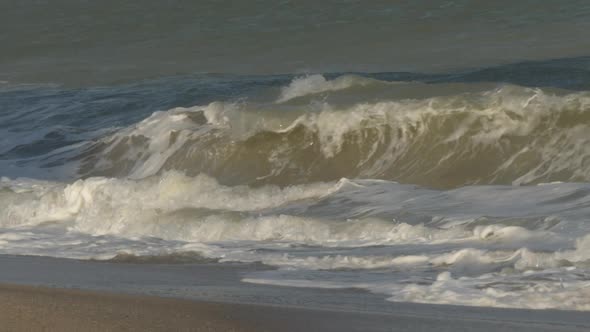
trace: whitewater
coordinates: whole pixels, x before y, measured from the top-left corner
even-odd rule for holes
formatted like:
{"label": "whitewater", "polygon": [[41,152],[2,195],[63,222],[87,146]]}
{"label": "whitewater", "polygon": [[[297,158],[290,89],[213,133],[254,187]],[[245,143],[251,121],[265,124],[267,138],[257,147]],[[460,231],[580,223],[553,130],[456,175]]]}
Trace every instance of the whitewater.
{"label": "whitewater", "polygon": [[[479,71],[444,77],[402,73],[278,75],[255,76],[197,75],[109,87],[74,89],[56,86],[7,84],[1,88],[0,155],[0,250],[1,254],[49,256],[82,260],[178,262],[259,262],[275,269],[250,272],[242,278],[243,282],[297,287],[356,288],[384,295],[391,301],[520,308],[590,310],[590,227],[587,221],[590,210],[590,95],[581,83],[572,82],[544,87],[528,86],[517,79],[512,82],[472,81]],[[25,110],[18,114],[9,110],[20,107]]]}

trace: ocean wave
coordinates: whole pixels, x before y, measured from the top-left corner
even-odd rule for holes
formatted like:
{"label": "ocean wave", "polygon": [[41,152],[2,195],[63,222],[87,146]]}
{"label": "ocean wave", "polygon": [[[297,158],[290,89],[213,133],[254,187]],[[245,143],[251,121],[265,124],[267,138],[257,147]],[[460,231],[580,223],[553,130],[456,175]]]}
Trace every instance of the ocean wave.
{"label": "ocean wave", "polygon": [[[503,193],[507,200],[500,204],[488,201],[490,196],[496,196],[503,192],[487,187],[472,187],[470,191],[453,191],[441,192],[388,183],[341,180],[337,182],[301,185],[282,188],[269,185],[256,188],[245,186],[225,186],[205,175],[190,177],[175,171],[170,171],[162,175],[136,180],[96,177],[67,184],[33,180],[19,180],[1,179],[0,184],[0,228],[40,227],[49,223],[61,224],[70,231],[95,236],[107,235],[128,238],[154,237],[170,241],[181,241],[193,243],[209,243],[223,241],[270,241],[330,247],[362,247],[380,245],[461,243],[467,241],[478,243],[527,246],[541,249],[567,245],[567,240],[551,231],[559,226],[560,231],[578,229],[583,231],[583,226],[577,223],[586,211],[587,195],[570,197],[577,192],[576,188],[554,188],[548,194],[543,187],[529,187],[528,192],[516,188]],[[523,214],[522,209],[529,206],[540,206],[533,214]],[[512,198],[526,195],[530,198],[515,205]],[[554,214],[561,210],[560,214],[554,215],[555,222],[550,221],[544,213]]]}
{"label": "ocean wave", "polygon": [[339,190],[341,183],[295,186],[282,189],[272,186],[253,189],[245,186],[229,187],[219,185],[215,180],[203,175],[193,178],[172,171],[161,176],[138,181],[98,178],[77,181],[69,185],[35,182],[31,185],[4,180],[4,192],[0,192],[0,203],[3,210],[0,220],[0,227],[13,227],[34,226],[49,222],[64,222],[71,231],[94,235],[113,235],[127,237],[156,237],[168,240],[195,242],[238,241],[280,241],[327,246],[347,246],[372,245],[389,243],[428,242],[446,241],[472,236],[472,232],[459,229],[437,229],[424,226],[369,219],[344,222],[271,213],[266,215],[264,210],[313,198],[317,199]]}
{"label": "ocean wave", "polygon": [[246,212],[279,206],[288,202],[320,197],[338,188],[332,184],[315,184],[303,186],[295,186],[283,189],[273,186],[268,186],[258,189],[253,189],[246,186],[228,187],[218,184],[216,180],[204,175],[192,177],[173,171],[157,177],[153,177],[138,181],[95,177],[68,184],[55,182],[31,180],[12,180],[3,178],[0,184],[0,202],[3,212],[0,216],[0,226],[13,226],[34,225],[49,221],[60,221],[77,220],[77,228],[88,229],[96,226],[89,231],[95,234],[108,233],[122,227],[136,226],[140,228],[150,220],[155,221],[167,213],[184,209],[207,216],[209,211]]}
{"label": "ocean wave", "polygon": [[587,184],[556,183],[537,186],[475,186],[443,191],[379,180],[354,180],[287,186],[227,186],[204,174],[193,177],[175,170],[141,179],[94,177],[67,183],[26,179],[0,179],[0,250],[3,254],[38,255],[128,263],[161,263],[260,262],[278,269],[245,275],[246,282],[305,287],[358,288],[389,296],[391,301],[401,301],[506,307],[590,310],[585,291],[590,257],[587,217],[589,192]]}
{"label": "ocean wave", "polygon": [[586,134],[590,125],[590,97],[589,93],[551,94],[541,90],[510,86],[503,86],[489,91],[431,98],[368,102],[336,107],[326,102],[313,103],[304,107],[269,104],[215,102],[208,105],[158,112],[139,123],[97,141],[75,158],[80,162],[79,173],[83,176],[124,176],[142,178],[168,170],[179,170],[191,175],[206,173],[229,184],[271,184],[284,185],[336,180],[343,177],[383,179],[443,188],[456,187],[472,184],[528,184],[559,181],[590,181],[590,142]]}
{"label": "ocean wave", "polygon": [[[281,270],[252,273],[241,279],[250,283],[297,287],[334,288],[356,288],[390,296],[388,300],[396,302],[412,302],[511,308],[589,310],[587,269],[590,259],[588,252],[589,236],[577,239],[576,249],[553,252],[536,252],[523,248],[514,251],[465,248],[439,254],[420,254],[392,256],[370,256],[364,257],[339,255],[301,258],[290,256],[267,257],[262,261],[281,267]],[[364,277],[360,280],[344,272],[349,269],[353,271],[364,270]],[[333,270],[343,275],[340,279]],[[311,272],[316,270],[327,270],[323,272]]]}
{"label": "ocean wave", "polygon": [[391,83],[377,80],[360,76],[348,75],[340,76],[332,80],[328,80],[322,75],[316,74],[293,79],[291,83],[282,89],[279,98],[276,100],[280,103],[285,102],[300,97],[317,94],[324,92],[343,90],[353,87],[366,86],[372,84],[393,84]]}

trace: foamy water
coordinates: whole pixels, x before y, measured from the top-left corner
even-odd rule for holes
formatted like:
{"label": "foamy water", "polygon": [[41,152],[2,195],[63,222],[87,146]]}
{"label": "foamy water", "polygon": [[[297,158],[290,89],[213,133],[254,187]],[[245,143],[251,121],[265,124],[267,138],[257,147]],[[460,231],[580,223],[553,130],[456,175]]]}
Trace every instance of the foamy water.
{"label": "foamy water", "polygon": [[[2,112],[0,160],[4,177],[0,178],[0,253],[118,261],[199,262],[261,262],[277,269],[244,275],[244,282],[298,287],[357,288],[384,295],[388,300],[477,306],[590,310],[590,227],[586,221],[590,211],[589,125],[590,97],[587,91],[488,83],[424,82],[353,75],[239,78],[211,77],[130,85],[114,88],[90,88],[74,92],[56,87],[9,87],[1,95],[14,107],[31,106],[23,116]],[[144,107],[145,100],[160,100],[163,109]],[[166,103],[153,93],[163,89]],[[189,92],[192,85],[202,88],[192,96]],[[87,108],[74,108],[80,102]]]}
{"label": "foamy water", "polygon": [[48,255],[81,259],[111,259],[123,255],[150,256],[195,254],[195,260],[204,257],[226,261],[259,262],[280,268],[247,276],[243,281],[298,287],[360,288],[390,296],[390,300],[491,306],[588,310],[587,277],[590,242],[585,217],[588,213],[589,187],[584,184],[554,184],[525,187],[474,186],[448,191],[429,190],[385,181],[366,180],[296,186],[282,189],[270,186],[253,189],[245,187],[226,187],[203,175],[192,178],[174,172],[141,180],[119,180],[111,178],[90,178],[67,185],[29,180],[2,180],[2,207],[0,251],[12,254]]}

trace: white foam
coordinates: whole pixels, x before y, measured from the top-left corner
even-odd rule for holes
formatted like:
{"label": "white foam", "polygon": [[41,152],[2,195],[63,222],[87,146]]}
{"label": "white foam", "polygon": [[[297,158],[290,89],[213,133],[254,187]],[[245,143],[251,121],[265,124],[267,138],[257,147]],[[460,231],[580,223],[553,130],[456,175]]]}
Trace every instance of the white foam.
{"label": "white foam", "polygon": [[[446,191],[441,191],[383,181],[343,179],[337,182],[301,185],[282,188],[274,186],[226,186],[205,175],[191,177],[176,171],[168,172],[138,180],[97,177],[80,180],[70,184],[26,179],[0,178],[0,253],[42,255],[83,259],[110,259],[119,254],[140,255],[168,255],[196,251],[202,256],[226,261],[259,262],[280,268],[263,274],[246,276],[245,281],[299,287],[359,288],[386,295],[393,301],[404,301],[509,307],[590,310],[590,302],[587,297],[590,238],[587,222],[588,184],[557,183],[540,186],[474,186]],[[367,216],[369,211],[380,218]]]}
{"label": "white foam", "polygon": [[224,209],[231,211],[249,211],[275,207],[288,202],[322,196],[336,189],[333,184],[315,184],[304,186],[295,186],[282,189],[278,187],[270,186],[258,189],[252,189],[246,186],[228,187],[220,185],[212,178],[202,175],[193,178],[174,171],[139,181],[98,177],[80,180],[68,185],[63,184],[28,180],[5,181],[3,185],[10,192],[0,193],[5,198],[0,201],[3,206],[0,222],[0,226],[37,224],[42,222],[60,220],[75,220],[77,226],[92,232],[92,227],[98,227],[95,232],[104,232],[118,225],[130,225],[137,224],[139,228],[144,221],[161,218],[168,213],[189,208]]}
{"label": "white foam", "polygon": [[[392,301],[430,303],[495,307],[541,309],[547,309],[556,308],[564,310],[590,310],[590,282],[573,280],[569,282],[559,280],[537,280],[533,282],[519,282],[507,278],[503,280],[494,275],[485,275],[474,278],[463,277],[458,279],[453,278],[449,272],[443,272],[432,285],[419,285],[415,284],[406,286],[391,285],[389,290],[393,295],[388,299]],[[379,287],[378,292],[384,291],[387,287]]]}
{"label": "white foam", "polygon": [[[575,257],[582,247],[575,250],[550,254],[546,253],[534,253],[522,248],[514,252],[502,251],[488,251],[468,248],[439,255],[432,255],[389,257],[356,257],[334,256],[307,258],[288,257],[262,260],[284,268],[277,271],[268,271],[250,274],[243,279],[244,282],[295,287],[334,288],[358,288],[389,296],[390,301],[515,308],[546,309],[590,310],[590,284],[587,280],[587,274],[583,268],[587,265],[575,266],[565,265],[560,261],[564,256]],[[374,274],[369,273],[363,278],[352,278],[350,274],[318,276],[307,278],[305,274],[291,268],[314,270],[333,269],[390,269],[388,278],[381,272]],[[430,269],[442,271],[432,276],[424,275]],[[407,271],[412,277],[398,277],[399,271]],[[416,279],[422,281],[417,283],[411,279]]]}
{"label": "white foam", "polygon": [[[420,243],[431,244],[471,241],[493,245],[526,244],[534,247],[562,245],[565,240],[551,232],[498,224],[468,228],[483,213],[492,213],[499,205],[508,217],[521,215],[512,197],[522,196],[524,190],[534,201],[523,200],[521,205],[534,206],[538,200],[554,199],[570,193],[574,188],[549,195],[541,187],[513,188],[511,196],[505,193],[506,201],[489,202],[489,196],[497,196],[497,191],[484,187],[478,190],[454,191],[447,194],[448,199],[442,201],[439,192],[412,188],[407,186],[377,182],[369,186],[344,179],[336,183],[321,183],[280,188],[275,186],[253,188],[246,186],[224,186],[206,175],[192,177],[170,170],[161,175],[139,180],[133,180],[98,177],[79,180],[69,185],[57,183],[29,180],[2,180],[0,189],[0,227],[35,225],[51,221],[68,222],[72,230],[95,235],[152,236],[173,240],[200,242],[243,240],[250,241],[281,241],[329,246],[364,246],[388,244]],[[348,200],[360,199],[359,204],[367,199],[384,211],[390,205],[393,212],[400,209],[414,213],[427,207],[432,210],[435,204],[446,221],[441,228],[373,218],[338,220],[268,213],[264,210],[311,199],[316,200],[330,195]],[[563,202],[562,208],[574,208],[579,202]],[[542,190],[540,197],[534,196],[530,190]],[[468,210],[461,210],[456,203],[467,204]],[[454,222],[458,215],[463,222]]]}
{"label": "white foam", "polygon": [[[114,150],[124,144],[127,149],[126,154],[127,161],[135,164],[129,175],[133,178],[142,178],[154,174],[160,170],[165,162],[185,143],[193,130],[197,130],[196,124],[189,119],[188,114],[195,110],[189,109],[178,108],[163,112],[155,112],[149,117],[131,127],[126,128],[102,140],[108,144],[108,148],[103,152],[106,156]],[[95,167],[99,168],[109,167],[110,160],[104,158],[99,160]],[[173,141],[172,136],[175,134],[179,135]]]}
{"label": "white foam", "polygon": [[330,91],[336,91],[346,89],[355,86],[365,86],[379,81],[371,79],[352,75],[341,76],[329,81],[322,75],[317,74],[296,78],[286,87],[282,89],[281,94],[277,101],[280,103],[285,102],[298,97]]}

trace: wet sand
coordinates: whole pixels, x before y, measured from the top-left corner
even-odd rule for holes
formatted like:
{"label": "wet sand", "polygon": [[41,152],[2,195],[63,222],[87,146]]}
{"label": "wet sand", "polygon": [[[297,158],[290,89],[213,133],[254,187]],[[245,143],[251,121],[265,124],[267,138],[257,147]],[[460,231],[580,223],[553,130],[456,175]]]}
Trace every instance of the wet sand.
{"label": "wet sand", "polygon": [[259,305],[200,302],[180,299],[90,291],[29,286],[0,285],[0,331],[175,331],[362,331],[398,331],[423,330],[433,330],[437,328],[438,320],[427,320],[420,323],[414,318],[401,319],[381,314],[357,313]]}
{"label": "wet sand", "polygon": [[113,294],[24,286],[2,285],[0,289],[0,313],[1,331],[191,331],[256,331],[251,327],[232,319],[228,314],[231,309],[224,305],[214,304],[206,304],[188,301],[153,297]]}
{"label": "wet sand", "polygon": [[590,331],[590,315],[586,312],[550,310],[523,310],[389,302],[380,296],[356,290],[307,289],[246,284],[240,281],[243,275],[269,267],[251,264],[135,264],[87,262],[53,258],[0,255],[0,331],[288,331],[535,331]]}
{"label": "wet sand", "polygon": [[[178,299],[102,292],[27,286],[7,285],[0,285],[0,331],[215,331],[400,331],[506,331],[521,330],[527,326],[523,323],[479,320],[461,320],[363,313],[269,306],[261,305],[202,302]],[[541,331],[548,331],[552,329],[548,326],[537,329]],[[578,330],[571,326],[563,330]],[[561,330],[557,326],[553,326],[554,331]]]}

